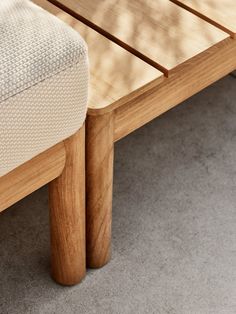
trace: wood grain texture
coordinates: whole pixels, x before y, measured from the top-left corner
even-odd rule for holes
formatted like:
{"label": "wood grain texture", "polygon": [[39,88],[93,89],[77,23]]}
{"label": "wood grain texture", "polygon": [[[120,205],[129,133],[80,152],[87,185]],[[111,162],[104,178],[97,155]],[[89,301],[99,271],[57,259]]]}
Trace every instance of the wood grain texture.
{"label": "wood grain texture", "polygon": [[64,167],[65,163],[65,150],[63,142],[58,144],[27,162],[5,175],[0,178],[0,212],[7,208],[31,193],[35,191],[60,175]]}
{"label": "wood grain texture", "polygon": [[35,2],[40,5],[78,31],[85,40],[88,46],[90,65],[90,74],[89,113],[92,114],[102,114],[109,110],[109,105],[118,102],[121,104],[126,103],[128,99],[132,99],[138,95],[142,94],[144,90],[150,89],[157,84],[162,81],[164,77],[162,73],[153,67],[146,63],[111,41],[106,38],[48,2],[41,0],[35,0]]}
{"label": "wood grain texture", "polygon": [[127,103],[127,104],[117,108],[114,113],[115,117],[115,132],[114,139],[117,141],[156,117],[160,115],[211,84],[229,73],[236,68],[236,41],[230,38],[228,38],[223,42],[211,48],[204,53],[196,57],[189,62],[181,66],[167,79],[156,87],[150,92],[146,93]]}
{"label": "wood grain texture", "polygon": [[190,59],[215,44],[230,36],[202,19],[167,0],[151,0],[147,1],[139,0],[111,0],[107,1],[101,0],[49,0],[53,3],[60,6],[65,10],[87,24],[152,65],[165,72],[166,76],[173,69],[185,61]]}
{"label": "wood grain texture", "polygon": [[228,33],[233,37],[231,38],[236,38],[236,1],[234,0],[194,0],[170,0],[179,5],[207,21],[223,30]]}
{"label": "wood grain texture", "polygon": [[92,116],[88,116],[86,122],[86,237],[87,263],[88,267],[95,268],[101,267],[107,263],[110,259],[111,253],[111,231],[112,209],[112,196],[113,174],[114,136],[113,119],[113,113],[108,113],[104,115]]}
{"label": "wood grain texture", "polygon": [[66,163],[63,171],[61,175],[49,184],[50,218],[51,240],[51,254],[52,276],[58,283],[65,285],[72,285],[78,283],[84,278],[86,271],[85,244],[85,130],[84,125],[75,135],[64,141],[66,153]]}

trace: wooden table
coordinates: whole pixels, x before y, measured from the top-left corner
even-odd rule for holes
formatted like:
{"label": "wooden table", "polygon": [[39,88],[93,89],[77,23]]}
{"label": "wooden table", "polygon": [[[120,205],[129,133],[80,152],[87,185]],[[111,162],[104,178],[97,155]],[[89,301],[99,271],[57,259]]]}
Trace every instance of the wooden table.
{"label": "wooden table", "polygon": [[57,8],[40,0],[36,0],[80,32],[88,44],[89,49],[91,74],[91,83],[89,105],[86,127],[87,233],[87,262],[89,267],[101,267],[109,261],[110,255],[113,169],[114,143],[130,133],[236,69],[236,0],[202,0],[197,1],[191,0],[112,0],[108,1],[100,0],[50,0]]}

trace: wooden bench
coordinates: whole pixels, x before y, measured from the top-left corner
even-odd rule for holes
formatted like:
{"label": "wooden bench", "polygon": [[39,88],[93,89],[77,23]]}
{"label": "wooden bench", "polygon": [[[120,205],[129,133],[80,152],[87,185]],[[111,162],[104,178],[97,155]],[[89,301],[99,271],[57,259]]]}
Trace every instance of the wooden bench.
{"label": "wooden bench", "polygon": [[[236,4],[234,0],[219,1],[215,0],[196,1],[192,0],[169,1],[165,0],[145,1],[137,0],[133,1],[123,0],[119,1],[67,0],[49,0],[64,11],[68,12],[72,17],[61,12],[58,14],[79,31],[88,43],[91,63],[91,94],[87,119],[86,136],[87,224],[87,261],[89,267],[100,267],[107,263],[110,257],[112,192],[114,143],[151,120],[170,109],[232,71],[236,68],[236,41],[234,40],[236,32]],[[84,23],[87,27],[76,21],[76,19]],[[96,33],[92,28],[103,35]]]}
{"label": "wooden bench", "polygon": [[[113,171],[114,143],[160,115],[234,70],[236,66],[236,43],[235,39],[236,29],[236,4],[234,0],[226,0],[227,5],[223,5],[216,0],[195,1],[187,0],[180,1],[156,0],[151,1],[131,0],[110,1],[96,0],[49,0],[52,4],[42,0],[33,1],[54,14],[80,32],[88,44],[91,70],[89,107],[86,123],[86,231],[87,263],[89,267],[101,267],[109,261],[111,254],[112,189]],[[51,179],[59,172],[55,169]],[[61,170],[63,159],[57,168]],[[43,183],[51,181],[49,176]],[[58,151],[59,159],[62,152]],[[220,10],[221,14],[217,15]]]}

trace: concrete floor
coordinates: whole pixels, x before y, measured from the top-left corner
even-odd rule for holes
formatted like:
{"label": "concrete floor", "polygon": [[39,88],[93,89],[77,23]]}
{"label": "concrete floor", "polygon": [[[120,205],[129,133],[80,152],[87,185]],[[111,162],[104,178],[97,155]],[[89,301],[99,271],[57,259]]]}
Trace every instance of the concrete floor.
{"label": "concrete floor", "polygon": [[88,271],[87,277],[80,285],[70,288],[65,288],[57,285],[49,278],[49,233],[48,222],[47,189],[43,188],[20,202],[0,215],[0,313],[5,314],[21,313],[60,314],[78,313],[115,314],[135,313],[186,314],[236,314],[236,80],[232,77],[228,76],[157,119],[116,144],[113,223],[113,255],[111,263],[100,270]]}

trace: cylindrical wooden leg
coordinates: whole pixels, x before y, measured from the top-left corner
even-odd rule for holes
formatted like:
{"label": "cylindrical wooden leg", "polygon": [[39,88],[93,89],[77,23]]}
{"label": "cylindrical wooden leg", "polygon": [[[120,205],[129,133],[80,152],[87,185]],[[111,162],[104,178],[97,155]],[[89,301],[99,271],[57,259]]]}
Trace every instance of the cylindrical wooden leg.
{"label": "cylindrical wooden leg", "polygon": [[87,262],[87,266],[93,268],[98,268],[103,266],[109,261],[111,254],[111,231],[112,209],[112,196],[113,174],[114,137],[113,118],[113,113],[106,113],[108,114],[94,116],[90,115],[87,117],[86,124],[86,240]]}
{"label": "cylindrical wooden leg", "polygon": [[61,175],[49,184],[50,216],[51,242],[51,259],[52,277],[59,283],[65,285],[72,285],[80,282],[85,275],[86,271],[85,244],[85,127],[83,126],[75,135],[64,141],[66,153],[66,162],[65,167]]}

